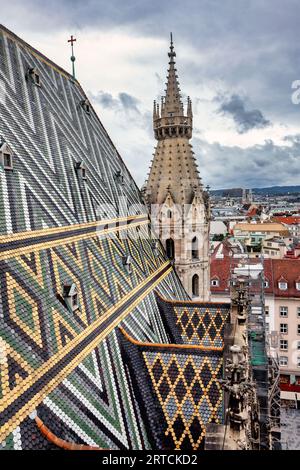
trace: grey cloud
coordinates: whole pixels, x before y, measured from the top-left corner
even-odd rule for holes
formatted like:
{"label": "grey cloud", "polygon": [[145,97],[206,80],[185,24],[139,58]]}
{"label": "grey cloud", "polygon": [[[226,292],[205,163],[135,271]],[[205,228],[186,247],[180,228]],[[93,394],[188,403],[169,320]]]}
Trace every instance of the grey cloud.
{"label": "grey cloud", "polygon": [[[234,90],[238,96],[250,96],[256,106],[242,108],[242,115],[250,112],[242,122],[242,130],[254,121],[257,125],[268,119],[275,124],[282,122],[288,127],[299,126],[300,107],[291,103],[291,83],[300,77],[299,59],[300,55],[299,30],[300,0],[285,0],[284,9],[282,0],[187,0],[173,0],[171,9],[168,2],[143,0],[123,2],[119,0],[63,0],[26,0],[16,0],[6,3],[1,15],[1,22],[39,49],[44,45],[37,40],[42,34],[46,41],[51,40],[51,35],[69,32],[78,35],[78,41],[91,31],[119,31],[132,36],[164,39],[166,49],[170,29],[174,34],[180,80],[184,91],[199,85],[215,88],[215,93],[219,90]],[[277,146],[270,142],[259,146],[253,145],[247,149],[223,146],[219,143],[210,144],[194,137],[194,147],[199,156],[200,170],[204,181],[214,187],[235,186],[241,184],[259,186],[294,183],[299,171],[300,137],[287,135],[285,145]],[[129,125],[134,138],[134,128],[145,129],[145,137],[150,136],[145,142],[139,141],[134,147],[126,149],[126,161],[141,184],[142,165],[148,165],[155,144],[152,132],[151,111],[143,109],[141,103],[121,96],[103,92],[94,96],[99,107],[116,113],[113,125],[114,139],[122,155],[124,143],[119,140],[118,125]],[[153,52],[149,42],[149,49],[135,61],[153,67]],[[149,75],[144,79],[156,81],[159,89],[164,81],[154,75],[158,70],[153,68],[153,75]],[[141,155],[141,165],[136,165],[136,154]],[[97,44],[99,55],[106,44]],[[84,67],[84,56],[78,63],[78,67]],[[123,90],[121,71],[119,90]],[[162,57],[166,59],[165,50],[161,50]],[[235,110],[236,116],[241,116],[241,111]],[[65,42],[67,58],[69,53],[68,46]],[[132,83],[141,78],[135,76]],[[135,99],[144,100],[143,95]],[[189,54],[193,47],[194,55]]]}
{"label": "grey cloud", "polygon": [[138,108],[139,100],[131,95],[124,92],[120,92],[118,96],[121,103],[125,110],[132,110],[140,114],[140,112]]}
{"label": "grey cloud", "polygon": [[114,99],[112,95],[109,93],[105,93],[107,92],[100,91],[97,96],[92,96],[92,100],[93,99],[105,108],[115,108],[117,105],[118,107],[118,100]]}
{"label": "grey cloud", "polygon": [[264,186],[297,184],[295,177],[299,172],[300,162],[300,156],[299,135],[293,135],[292,144],[290,137],[289,145],[277,145],[271,140],[267,140],[263,145],[254,145],[247,148],[242,148],[238,146],[224,146],[219,143],[209,143],[204,140],[194,138],[194,148],[198,157],[199,165],[204,182],[209,184],[215,189],[240,185],[247,187],[260,187]]}
{"label": "grey cloud", "polygon": [[230,115],[233,119],[237,127],[237,131],[241,134],[245,133],[252,129],[264,128],[270,126],[271,122],[264,117],[262,113],[259,109],[247,110],[245,106],[245,103],[241,96],[233,94],[229,97],[219,97],[218,100],[222,101],[218,111],[224,114]]}
{"label": "grey cloud", "polygon": [[103,107],[107,109],[112,109],[116,111],[133,112],[138,114],[142,114],[141,113],[138,107],[139,103],[139,100],[126,92],[122,92],[118,93],[117,97],[113,97],[113,95],[107,92],[99,91],[96,95],[92,93],[88,93],[91,99],[98,103]]}
{"label": "grey cloud", "polygon": [[[169,31],[173,30],[176,49],[180,63],[180,70],[188,70],[187,79],[196,84],[222,80],[228,89],[243,90],[254,100],[258,109],[264,109],[270,119],[298,124],[300,107],[291,104],[291,83],[300,77],[299,65],[300,45],[298,38],[300,7],[300,0],[285,0],[283,9],[281,0],[197,0],[173,0],[171,9],[168,2],[142,0],[137,1],[105,0],[50,0],[46,2],[39,0],[17,0],[6,4],[1,14],[1,21],[10,28],[28,40],[38,31],[46,34],[68,30],[81,36],[92,30],[123,30],[132,35],[164,38],[167,44]],[[192,45],[196,51],[193,57],[186,58],[184,53],[185,47]],[[145,63],[153,58],[150,47],[143,57]],[[99,44],[99,52],[106,44]]]}
{"label": "grey cloud", "polygon": [[[125,126],[131,125],[131,132],[134,134],[135,127],[143,129],[149,136],[153,137],[152,120],[152,115],[150,111],[142,109],[140,101],[135,97],[125,92],[119,92],[115,98],[111,93],[100,90],[96,95],[89,91],[88,95],[92,103],[96,103],[100,105],[100,107],[113,111],[121,120],[115,125]],[[122,120],[123,115],[125,115],[127,119]]]}

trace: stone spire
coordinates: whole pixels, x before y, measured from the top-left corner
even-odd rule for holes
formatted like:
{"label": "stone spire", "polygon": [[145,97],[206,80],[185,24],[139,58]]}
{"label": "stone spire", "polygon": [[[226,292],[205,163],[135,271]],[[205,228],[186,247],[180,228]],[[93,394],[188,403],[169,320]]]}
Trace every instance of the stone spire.
{"label": "stone spire", "polygon": [[191,139],[192,135],[192,104],[190,99],[188,96],[187,109],[186,115],[184,112],[184,107],[181,98],[177,72],[175,65],[175,60],[176,54],[174,48],[172,33],[171,32],[170,50],[168,54],[169,60],[169,65],[166,85],[165,96],[161,98],[161,105],[154,103],[153,121],[155,137],[158,140],[173,136],[180,137],[185,136]]}
{"label": "stone spire", "polygon": [[183,105],[181,100],[179,83],[178,82],[178,77],[176,73],[177,71],[175,67],[175,60],[176,54],[174,50],[172,35],[171,32],[170,52],[168,53],[169,59],[169,66],[167,79],[166,86],[166,94],[164,100],[164,108],[162,111],[162,115],[167,116],[171,113],[175,114],[180,115],[184,114],[183,109]]}

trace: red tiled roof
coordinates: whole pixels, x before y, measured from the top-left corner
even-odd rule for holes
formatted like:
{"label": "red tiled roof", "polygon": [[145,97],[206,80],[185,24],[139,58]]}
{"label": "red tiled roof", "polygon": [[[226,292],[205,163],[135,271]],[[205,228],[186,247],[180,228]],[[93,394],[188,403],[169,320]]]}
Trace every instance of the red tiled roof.
{"label": "red tiled roof", "polygon": [[[268,281],[268,286],[265,290],[265,293],[273,294],[280,297],[295,297],[300,298],[300,291],[296,289],[296,282],[299,282],[300,276],[300,259],[264,259],[264,272],[265,280]],[[216,258],[214,252],[211,259],[211,279],[218,277],[219,279],[219,286],[211,286],[211,293],[229,293],[229,285],[231,264],[238,264],[238,259],[231,258],[229,253],[224,254],[224,258]],[[284,279],[288,286],[287,290],[280,290],[278,287],[278,282]]]}
{"label": "red tiled roof", "polygon": [[[275,296],[286,297],[300,297],[300,292],[296,288],[296,283],[299,277],[300,273],[300,259],[268,259],[264,261],[265,267],[265,278],[267,278],[267,266],[269,273],[269,281],[271,292],[275,294]],[[284,279],[288,285],[288,289],[285,291],[278,289],[278,283],[280,279]],[[267,288],[265,292],[268,292]]]}
{"label": "red tiled roof", "polygon": [[300,224],[300,217],[298,216],[288,216],[286,217],[274,217],[274,219],[277,223],[278,222],[288,225]]}
{"label": "red tiled roof", "polygon": [[247,215],[247,216],[252,217],[250,216],[255,216],[257,213],[257,208],[255,207],[253,207],[249,209]]}
{"label": "red tiled roof", "polygon": [[[231,250],[229,244],[225,242],[221,242],[216,246],[214,251],[211,257],[210,272],[211,280],[216,278],[220,281],[218,286],[211,286],[211,292],[229,292],[229,283],[231,267],[232,263],[237,264],[237,260],[231,257]],[[222,258],[216,258],[219,251],[220,245],[224,246],[223,247],[222,253],[224,257]]]}

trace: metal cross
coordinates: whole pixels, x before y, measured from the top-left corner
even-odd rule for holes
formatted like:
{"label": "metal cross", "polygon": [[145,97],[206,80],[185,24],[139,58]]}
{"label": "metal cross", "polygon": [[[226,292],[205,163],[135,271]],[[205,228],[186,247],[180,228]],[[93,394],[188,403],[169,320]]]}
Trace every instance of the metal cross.
{"label": "metal cross", "polygon": [[74,36],[72,34],[70,38],[68,41],[68,43],[71,43],[71,50],[72,54],[70,60],[71,58],[72,66],[72,73],[74,80],[75,78],[75,59],[76,61],[74,54],[73,43],[76,42],[76,38],[72,37]]}

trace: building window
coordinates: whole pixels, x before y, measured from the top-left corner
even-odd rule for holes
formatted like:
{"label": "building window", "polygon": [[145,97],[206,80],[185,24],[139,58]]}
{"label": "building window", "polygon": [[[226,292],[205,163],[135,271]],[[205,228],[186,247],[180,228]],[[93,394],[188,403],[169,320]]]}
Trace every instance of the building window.
{"label": "building window", "polygon": [[199,277],[196,273],[192,278],[192,295],[196,297],[200,296],[199,295]]}
{"label": "building window", "polygon": [[297,307],[297,315],[300,319],[300,307]]}
{"label": "building window", "polygon": [[288,315],[288,307],[286,306],[280,306],[280,317],[287,317]]}
{"label": "building window", "polygon": [[300,291],[300,282],[296,282],[296,290]]}
{"label": "building window", "polygon": [[297,341],[297,350],[300,350],[300,341]]}
{"label": "building window", "polygon": [[298,324],[297,327],[297,333],[299,336],[300,332],[300,324]]}
{"label": "building window", "polygon": [[66,303],[68,307],[71,311],[75,311],[79,308],[78,301],[78,294],[76,286],[73,282],[72,284],[65,284],[63,287],[63,296]]}
{"label": "building window", "polygon": [[264,282],[264,288],[268,288],[269,286],[269,282],[270,281],[266,280]]}
{"label": "building window", "polygon": [[174,251],[174,240],[170,238],[166,240],[166,249],[167,257],[170,259],[174,259],[175,252]]}
{"label": "building window", "polygon": [[212,279],[211,284],[213,287],[218,287],[219,285],[219,280],[217,279]]}
{"label": "building window", "polygon": [[173,211],[169,210],[167,212],[167,218],[171,219],[172,217],[172,212]]}
{"label": "building window", "polygon": [[78,308],[78,295],[79,294],[75,293],[72,298],[72,304],[73,308]]}
{"label": "building window", "polygon": [[288,284],[287,286],[287,282],[284,282],[282,281],[278,283],[278,288],[281,290],[287,290]]}
{"label": "building window", "polygon": [[264,309],[265,307],[265,315],[268,316],[269,314],[269,306],[265,306]]}
{"label": "building window", "polygon": [[288,333],[288,324],[285,323],[281,323],[280,326],[280,333],[284,334]]}
{"label": "building window", "polygon": [[280,366],[287,366],[288,364],[288,357],[286,356],[280,356],[279,361]]}
{"label": "building window", "polygon": [[192,240],[192,259],[198,259],[199,257],[198,241],[197,237],[194,237]]}
{"label": "building window", "polygon": [[0,163],[2,167],[6,170],[12,170],[13,168],[13,161],[12,152],[10,148],[7,143],[6,144],[5,142],[0,145]]}
{"label": "building window", "polygon": [[300,356],[298,356],[297,359],[297,367],[300,368]]}
{"label": "building window", "polygon": [[281,339],[280,342],[280,350],[288,350],[288,340],[285,340]]}
{"label": "building window", "polygon": [[12,169],[12,155],[8,153],[4,153],[3,156],[3,163],[4,169]]}

